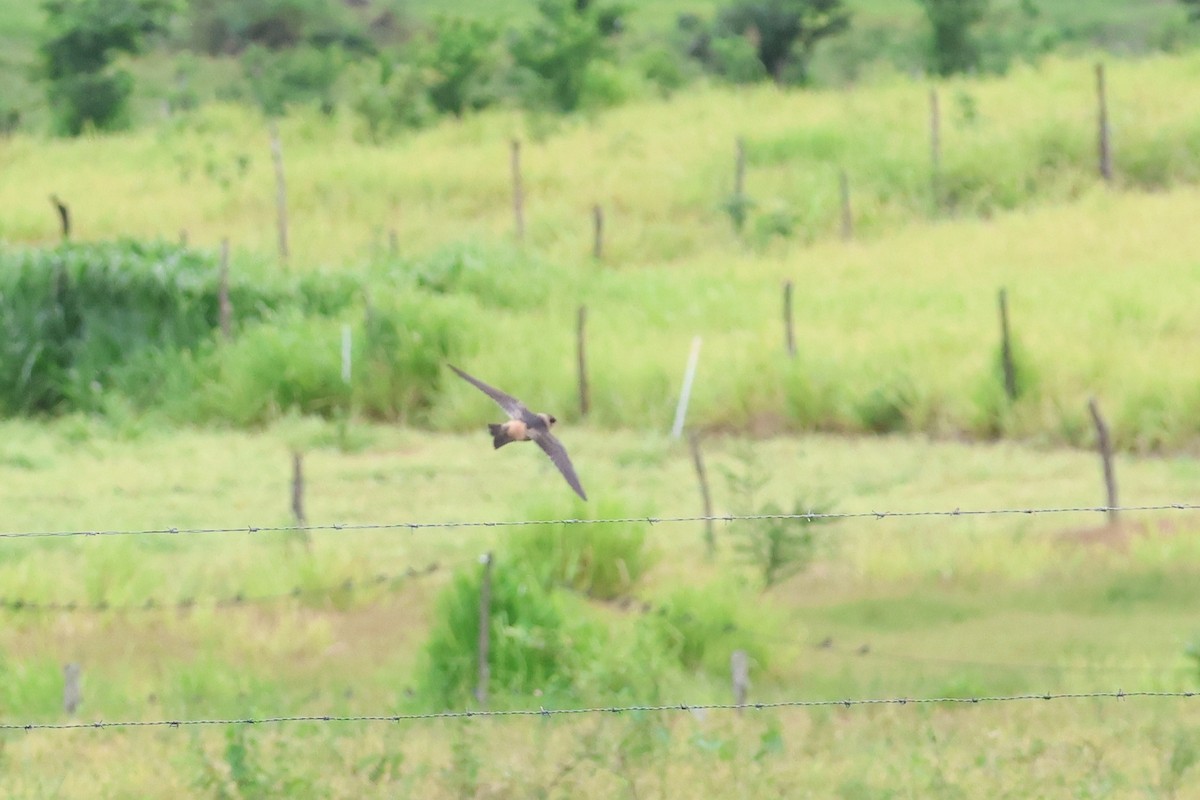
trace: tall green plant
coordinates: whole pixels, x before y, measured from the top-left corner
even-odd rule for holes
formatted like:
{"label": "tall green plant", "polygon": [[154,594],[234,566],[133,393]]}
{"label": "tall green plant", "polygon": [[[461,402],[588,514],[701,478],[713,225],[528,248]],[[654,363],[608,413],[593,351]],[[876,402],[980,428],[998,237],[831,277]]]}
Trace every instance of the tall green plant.
{"label": "tall green plant", "polygon": [[46,37],[39,46],[41,73],[47,81],[47,98],[54,112],[55,125],[59,133],[76,136],[89,124],[103,130],[121,127],[125,122],[126,105],[133,88],[133,78],[128,72],[109,68],[117,53],[140,53],[148,35],[164,30],[176,4],[173,0],[43,0],[42,5],[47,20]]}
{"label": "tall green plant", "polygon": [[929,55],[929,67],[940,76],[970,71],[978,67],[980,60],[980,48],[972,29],[985,18],[988,8],[989,0],[917,0],[924,10],[931,28],[932,37]]}

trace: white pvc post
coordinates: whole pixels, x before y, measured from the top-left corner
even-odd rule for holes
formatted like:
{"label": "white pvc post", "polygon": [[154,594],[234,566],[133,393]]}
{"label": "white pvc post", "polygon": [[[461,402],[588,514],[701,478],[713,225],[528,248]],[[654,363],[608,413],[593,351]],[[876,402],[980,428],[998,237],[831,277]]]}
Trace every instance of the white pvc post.
{"label": "white pvc post", "polygon": [[693,340],[672,430],[672,437],[677,439],[681,436],[688,406],[693,383],[697,367],[701,344],[701,336],[696,336]]}
{"label": "white pvc post", "polygon": [[342,328],[341,347],[341,361],[342,369],[341,374],[343,382],[348,384],[351,380],[352,364],[352,341],[351,326],[345,323]]}

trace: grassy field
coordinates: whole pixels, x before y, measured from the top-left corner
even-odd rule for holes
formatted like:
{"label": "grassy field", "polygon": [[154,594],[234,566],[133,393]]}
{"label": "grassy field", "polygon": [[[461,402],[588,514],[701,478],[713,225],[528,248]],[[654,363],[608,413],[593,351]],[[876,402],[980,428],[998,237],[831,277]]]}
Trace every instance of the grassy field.
{"label": "grassy field", "polygon": [[[1181,701],[1129,700],[934,708],[898,707],[613,717],[199,729],[11,733],[3,739],[3,790],[23,796],[126,796],[186,792],[226,796],[466,796],[663,796],[703,778],[712,793],[866,796],[992,796],[1124,797],[1144,789],[1168,796],[1200,748]],[[718,559],[705,558],[699,524],[661,524],[648,531],[658,562],[631,593],[657,606],[688,585],[731,607],[745,625],[720,637],[720,646],[757,652],[752,698],[762,700],[1113,690],[1190,690],[1198,665],[1184,654],[1197,631],[1195,583],[1200,529],[1187,511],[1131,516],[1111,531],[1095,515],[848,520],[821,529],[821,555],[809,571],[763,594],[729,551],[736,523],[718,526]],[[132,606],[196,599],[193,610],[66,611],[6,610],[1,642],[6,722],[61,721],[59,664],[73,660],[84,668],[83,720],[393,713],[422,707],[410,696],[439,592],[453,572],[476,571],[478,553],[494,549],[502,571],[515,529],[316,531],[309,546],[287,533],[3,540],[0,572],[6,600]],[[75,417],[50,426],[8,422],[0,430],[0,495],[7,531],[287,524],[289,448],[307,449],[308,512],[311,523],[513,519],[578,512],[540,454],[528,449],[487,453],[483,435],[449,436],[354,426],[355,452],[338,451],[334,428],[299,420],[253,435],[146,430],[133,438],[102,424]],[[830,494],[841,511],[1090,505],[1101,497],[1098,465],[1087,454],[1004,445],[968,446],[895,438],[808,437],[755,443],[754,456],[776,475],[765,494],[784,501],[800,487]],[[562,433],[593,498],[629,513],[690,516],[700,509],[686,449],[653,434],[606,435],[586,426]],[[649,663],[618,699],[628,702],[725,702],[727,652],[718,652],[691,671]],[[1192,460],[1122,458],[1117,464],[1126,503],[1193,500],[1198,468]],[[719,514],[731,508],[721,469],[735,468],[746,443],[717,438],[705,444]],[[575,609],[627,643],[649,618],[614,605],[582,603]],[[435,562],[442,568],[428,576],[372,585],[370,579]],[[536,497],[513,496],[504,483],[519,475],[546,481]],[[501,696],[500,708],[568,704],[565,698]],[[218,608],[220,598],[283,595],[304,586],[304,596]],[[571,703],[613,703],[613,696],[585,688]],[[348,578],[364,589],[336,590]]]}
{"label": "grassy field", "polygon": [[[1084,445],[1091,435],[1085,400],[1094,393],[1113,422],[1117,446],[1144,451],[1193,449],[1200,431],[1200,381],[1184,365],[1199,334],[1193,312],[1199,238],[1200,120],[1176,99],[1200,69],[1193,56],[1114,63],[1109,69],[1118,191],[1106,190],[1093,175],[1091,66],[1064,60],[1002,80],[958,81],[942,86],[946,116],[943,188],[953,209],[935,215],[929,193],[925,90],[904,81],[854,93],[702,92],[562,124],[524,146],[529,242],[512,247],[507,137],[528,135],[525,120],[500,114],[474,118],[381,147],[356,143],[349,123],[300,116],[284,124],[294,269],[367,270],[386,265],[419,274],[431,263],[459,264],[466,275],[458,290],[475,296],[481,311],[461,324],[470,348],[464,366],[495,380],[498,359],[559,414],[574,409],[574,318],[578,303],[589,305],[594,419],[607,424],[667,427],[690,340],[705,337],[692,419],[704,427],[741,430],[922,431],[942,437],[1008,435]],[[55,217],[44,195],[54,191],[71,202],[78,238],[177,236],[181,229],[201,248],[231,236],[239,274],[275,271],[274,193],[264,130],[241,110],[215,108],[128,136],[51,142],[17,137],[0,150],[7,181],[0,188],[0,237],[11,243],[53,240]],[[1000,394],[995,291],[1008,289],[1024,394],[1010,407]],[[748,192],[757,203],[741,236],[721,209],[732,189],[733,141],[747,138]],[[429,421],[436,428],[460,431],[483,405],[464,387],[452,387]],[[797,359],[784,356],[779,289],[786,279],[796,283]],[[856,227],[853,243],[838,240],[837,165],[849,172]],[[606,208],[606,254],[599,264],[590,257],[592,203]],[[388,230],[395,230],[401,253],[388,254]]]}
{"label": "grassy field", "polygon": [[[966,706],[785,710],[736,716],[724,712],[511,720],[6,733],[1,786],[13,795],[122,797],[184,793],[229,796],[664,796],[702,779],[713,794],[970,797],[1170,796],[1189,781],[1198,745],[1185,701],[1131,699]],[[698,525],[655,525],[650,540],[661,560],[633,594],[657,604],[686,584],[736,607],[746,627],[721,636],[721,645],[755,650],[754,701],[864,697],[978,696],[1030,692],[1193,690],[1199,666],[1185,654],[1197,636],[1195,583],[1200,534],[1190,512],[1126,516],[1125,527],[1109,531],[1091,515],[854,521],[826,528],[824,554],[808,573],[761,595],[728,554],[734,525],[720,526],[718,561],[704,559]],[[503,571],[511,529],[315,532],[310,550],[290,534],[4,540],[0,571],[7,621],[1,639],[5,723],[69,721],[59,709],[61,662],[79,662],[84,673],[82,720],[262,717],[277,714],[391,714],[421,707],[410,695],[438,594],[452,572],[477,571],[476,554],[495,549]],[[313,446],[336,435],[315,423],[294,423],[256,435],[147,431],[132,441],[105,427],[74,418],[52,426],[4,424],[0,498],[12,512],[4,531],[285,523],[289,447],[308,445],[309,515],[314,522],[519,519],[565,493],[534,451],[480,454],[478,437],[432,437],[379,428],[355,428],[356,454]],[[817,437],[758,443],[755,452],[778,475],[769,493],[782,499],[798,485],[833,492],[839,510],[1048,506],[1096,503],[1099,470],[1086,454],[1000,445],[971,447],[892,438],[856,441]],[[578,429],[564,433],[592,495],[662,516],[696,513],[688,454],[663,439]],[[1125,458],[1117,465],[1128,504],[1194,499],[1194,461]],[[638,670],[653,690],[620,694],[620,702],[725,702],[724,652],[693,672]],[[577,607],[626,640],[647,617],[601,603]],[[548,480],[543,498],[517,498],[492,486],[497,475],[519,472]],[[135,607],[101,612],[12,610],[16,600]],[[707,442],[710,470],[734,465],[735,440]],[[433,575],[372,586],[372,578],[431,563],[442,565]],[[496,698],[501,708],[575,705],[529,694]],[[287,595],[297,585],[305,596],[216,608],[216,600]],[[143,610],[147,598],[164,605],[194,598],[191,610]],[[575,703],[611,704],[613,696],[586,692]],[[717,481],[716,511],[729,509],[729,497]],[[337,589],[349,578],[365,590]]]}

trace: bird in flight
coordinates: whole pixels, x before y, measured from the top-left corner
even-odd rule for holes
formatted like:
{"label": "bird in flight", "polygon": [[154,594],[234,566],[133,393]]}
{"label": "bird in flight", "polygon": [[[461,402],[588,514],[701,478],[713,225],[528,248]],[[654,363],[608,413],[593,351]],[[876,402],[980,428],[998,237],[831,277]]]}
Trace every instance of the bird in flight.
{"label": "bird in flight", "polygon": [[557,419],[548,413],[533,413],[519,400],[479,380],[451,364],[450,368],[461,377],[475,386],[494,400],[508,415],[510,419],[503,423],[487,425],[493,437],[494,450],[511,442],[533,440],[547,454],[571,487],[583,500],[588,499],[563,445],[550,431]]}

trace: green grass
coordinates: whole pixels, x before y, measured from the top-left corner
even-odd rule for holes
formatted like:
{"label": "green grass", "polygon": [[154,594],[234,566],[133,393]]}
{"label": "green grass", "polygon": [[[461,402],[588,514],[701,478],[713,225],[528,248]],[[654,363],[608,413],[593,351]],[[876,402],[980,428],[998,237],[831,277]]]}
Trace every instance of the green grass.
{"label": "green grass", "polygon": [[[1196,688],[1197,668],[1183,653],[1197,632],[1194,586],[1200,527],[1185,511],[1129,517],[1120,531],[1105,532],[1096,516],[855,519],[821,528],[822,552],[812,569],[763,594],[731,555],[730,523],[718,525],[718,558],[707,560],[698,524],[657,524],[645,532],[659,558],[633,591],[639,600],[673,609],[668,616],[574,598],[572,608],[609,630],[618,653],[643,634],[668,643],[704,642],[722,652],[680,650],[692,672],[657,661],[631,664],[622,702],[726,701],[726,649],[745,646],[754,656],[752,700]],[[783,786],[865,797],[886,791],[981,798],[1001,784],[1016,796],[1112,796],[1171,780],[1190,746],[1179,703],[1131,700],[970,706],[788,710],[768,713],[646,716],[252,728],[228,737],[222,729],[35,732],[5,738],[5,793],[138,795],[173,790],[213,794],[231,784],[327,796],[458,796],[472,776],[500,794],[601,796],[704,781],[711,792],[771,796]],[[194,610],[89,613],[6,611],[0,639],[6,722],[66,721],[58,705],[61,661],[84,665],[82,721],[385,712],[408,709],[437,594],[455,571],[474,572],[481,551],[498,552],[497,570],[517,569],[502,556],[514,529],[466,529],[314,531],[310,544],[283,533],[1,540],[0,579],[6,598],[122,604],[197,598]],[[482,431],[455,437],[355,425],[362,448],[349,454],[321,444],[335,439],[333,425],[302,419],[255,434],[146,429],[137,434],[72,417],[50,425],[11,422],[0,425],[0,495],[7,531],[287,524],[289,449],[306,449],[308,517],[312,523],[514,519],[528,514],[532,503],[568,502],[568,490],[534,448],[489,451]],[[754,442],[755,453],[774,475],[765,493],[783,501],[800,487],[834,494],[842,511],[1091,505],[1102,497],[1098,468],[1089,454],[1004,444],[974,446],[896,438],[817,437]],[[590,493],[660,517],[695,514],[699,504],[686,448],[660,437],[573,427],[561,432]],[[1122,458],[1117,465],[1125,502],[1188,501],[1197,473],[1192,460]],[[328,586],[428,563],[433,558],[444,570],[389,586],[218,609],[213,598],[287,593],[295,586]],[[745,443],[711,438],[704,445],[711,473],[735,463]],[[591,684],[577,702],[604,704],[619,687]],[[536,707],[547,699],[522,695],[495,698],[500,707]],[[716,483],[715,510],[724,514],[733,498]],[[536,487],[540,501],[511,492],[514,485]],[[63,752],[71,753],[72,771],[60,771]]]}

